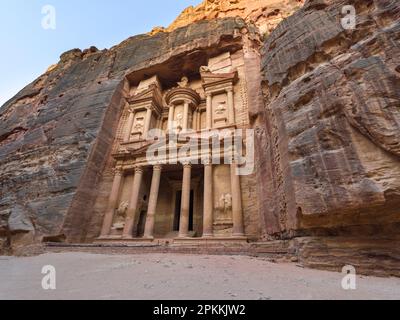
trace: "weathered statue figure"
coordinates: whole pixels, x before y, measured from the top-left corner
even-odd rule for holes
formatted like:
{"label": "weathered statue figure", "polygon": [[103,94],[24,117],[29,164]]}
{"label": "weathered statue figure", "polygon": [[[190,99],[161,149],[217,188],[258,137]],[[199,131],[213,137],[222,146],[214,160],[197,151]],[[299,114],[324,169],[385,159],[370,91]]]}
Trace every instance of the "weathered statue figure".
{"label": "weathered statue figure", "polygon": [[231,194],[226,194],[225,196],[225,200],[224,213],[227,214],[232,208],[232,198]]}
{"label": "weathered statue figure", "polygon": [[200,69],[200,73],[204,73],[211,72],[210,68],[207,66],[201,66]]}
{"label": "weathered statue figure", "polygon": [[177,115],[176,120],[177,129],[182,129],[183,125],[183,115],[180,111]]}
{"label": "weathered statue figure", "polygon": [[144,120],[142,119],[137,119],[137,121],[134,127],[136,133],[137,132],[142,132],[144,127]]}
{"label": "weathered statue figure", "polygon": [[121,202],[117,210],[116,211],[116,222],[113,224],[112,229],[116,230],[120,230],[124,228],[125,226],[125,224],[126,216],[129,204],[127,201],[123,201],[125,202]]}
{"label": "weathered statue figure", "polygon": [[225,114],[225,113],[227,109],[226,102],[220,102],[215,111],[215,112],[217,115],[221,115]]}
{"label": "weathered statue figure", "polygon": [[189,85],[189,79],[185,76],[183,77],[182,78],[180,82],[178,82],[178,86],[182,88],[187,88]]}
{"label": "weathered statue figure", "polygon": [[219,199],[217,207],[215,209],[221,213],[222,214],[227,215],[232,208],[232,198],[231,194],[225,194],[221,195],[220,199]]}

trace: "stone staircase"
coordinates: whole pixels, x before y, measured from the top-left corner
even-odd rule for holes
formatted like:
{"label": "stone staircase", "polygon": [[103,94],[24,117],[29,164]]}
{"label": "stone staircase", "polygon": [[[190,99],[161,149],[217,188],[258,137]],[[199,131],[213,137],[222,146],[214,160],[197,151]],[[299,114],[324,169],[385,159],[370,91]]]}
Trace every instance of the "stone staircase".
{"label": "stone staircase", "polygon": [[90,244],[84,244],[50,243],[45,243],[45,250],[49,252],[85,252],[101,254],[149,254],[153,253],[178,254],[226,255],[242,255],[267,258],[273,260],[279,260],[290,261],[291,257],[287,245],[281,241],[271,242],[259,242],[249,243],[244,241],[240,242],[232,242],[211,241],[211,242],[195,240],[187,241],[176,241],[172,239],[156,239],[152,242],[125,241],[121,242],[116,241],[110,242],[98,242]]}

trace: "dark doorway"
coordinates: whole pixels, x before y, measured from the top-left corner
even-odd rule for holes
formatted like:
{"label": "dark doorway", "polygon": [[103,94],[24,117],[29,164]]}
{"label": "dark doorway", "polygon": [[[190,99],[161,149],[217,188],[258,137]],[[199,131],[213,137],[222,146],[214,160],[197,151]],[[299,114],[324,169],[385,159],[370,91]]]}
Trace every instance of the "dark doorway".
{"label": "dark doorway", "polygon": [[143,237],[144,235],[146,219],[146,212],[144,211],[143,210],[140,214],[138,225],[137,234],[136,236],[139,237]]}
{"label": "dark doorway", "polygon": [[[181,200],[182,196],[182,191],[177,191],[176,196],[175,210],[174,225],[174,230],[172,231],[179,231],[180,223],[181,206],[182,204]],[[193,231],[194,229],[194,192],[195,191],[191,190],[190,195],[190,201],[189,222],[189,231]]]}

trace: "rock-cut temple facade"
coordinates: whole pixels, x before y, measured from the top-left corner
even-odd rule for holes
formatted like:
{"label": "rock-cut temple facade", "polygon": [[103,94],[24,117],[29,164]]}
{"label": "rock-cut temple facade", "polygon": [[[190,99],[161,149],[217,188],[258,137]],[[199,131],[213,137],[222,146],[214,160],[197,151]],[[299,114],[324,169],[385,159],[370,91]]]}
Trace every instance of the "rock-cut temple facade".
{"label": "rock-cut temple facade", "polygon": [[[245,140],[237,137],[237,132],[247,133],[246,129],[250,129],[245,86],[246,79],[242,49],[233,53],[226,51],[208,59],[206,66],[186,71],[191,77],[174,72],[172,80],[156,73],[146,77],[133,75],[127,79],[126,101],[120,120],[112,154],[114,178],[109,190],[110,197],[104,211],[104,219],[99,241],[115,240],[187,242],[196,241],[246,242],[248,236],[254,238],[258,236],[258,213],[253,209],[256,195],[248,191],[248,185],[255,183],[254,167],[245,175],[240,174],[238,166],[246,165],[242,160],[247,152]],[[235,142],[240,144],[240,158],[231,154]],[[159,156],[148,154],[153,149],[163,154]],[[182,78],[176,83],[173,79]]]}
{"label": "rock-cut temple facade", "polygon": [[75,49],[62,54],[58,63],[21,91],[0,109],[0,253],[23,254],[32,249],[47,250],[53,246],[85,246],[98,249],[128,247],[141,252],[153,251],[258,255],[295,261],[303,266],[341,271],[344,265],[353,265],[359,273],[400,276],[400,2],[395,0],[355,0],[350,3],[357,15],[354,28],[344,27],[343,7],[350,4],[343,0],[214,0],[186,9],[169,29],[156,28],[151,33],[132,37],[109,49]]}

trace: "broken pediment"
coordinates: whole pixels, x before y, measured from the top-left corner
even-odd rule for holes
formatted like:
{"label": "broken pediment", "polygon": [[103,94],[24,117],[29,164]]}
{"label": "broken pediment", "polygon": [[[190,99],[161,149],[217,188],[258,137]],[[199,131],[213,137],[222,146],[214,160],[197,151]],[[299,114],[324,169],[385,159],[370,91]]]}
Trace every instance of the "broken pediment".
{"label": "broken pediment", "polygon": [[202,67],[200,71],[201,73],[201,77],[203,86],[206,91],[211,88],[214,87],[221,86],[223,87],[225,85],[232,86],[237,83],[238,79],[239,79],[237,71],[228,73],[212,73],[209,68],[204,68]]}
{"label": "broken pediment", "polygon": [[180,103],[185,101],[189,101],[194,105],[196,106],[200,104],[201,99],[199,94],[194,90],[188,87],[184,87],[180,86],[179,87],[172,89],[169,90],[165,95],[165,100],[168,105]]}
{"label": "broken pediment", "polygon": [[148,88],[136,94],[129,98],[128,97],[128,102],[134,109],[141,106],[146,106],[150,105],[158,114],[161,114],[163,106],[162,99],[162,94],[160,89],[157,85],[153,84],[151,84]]}

